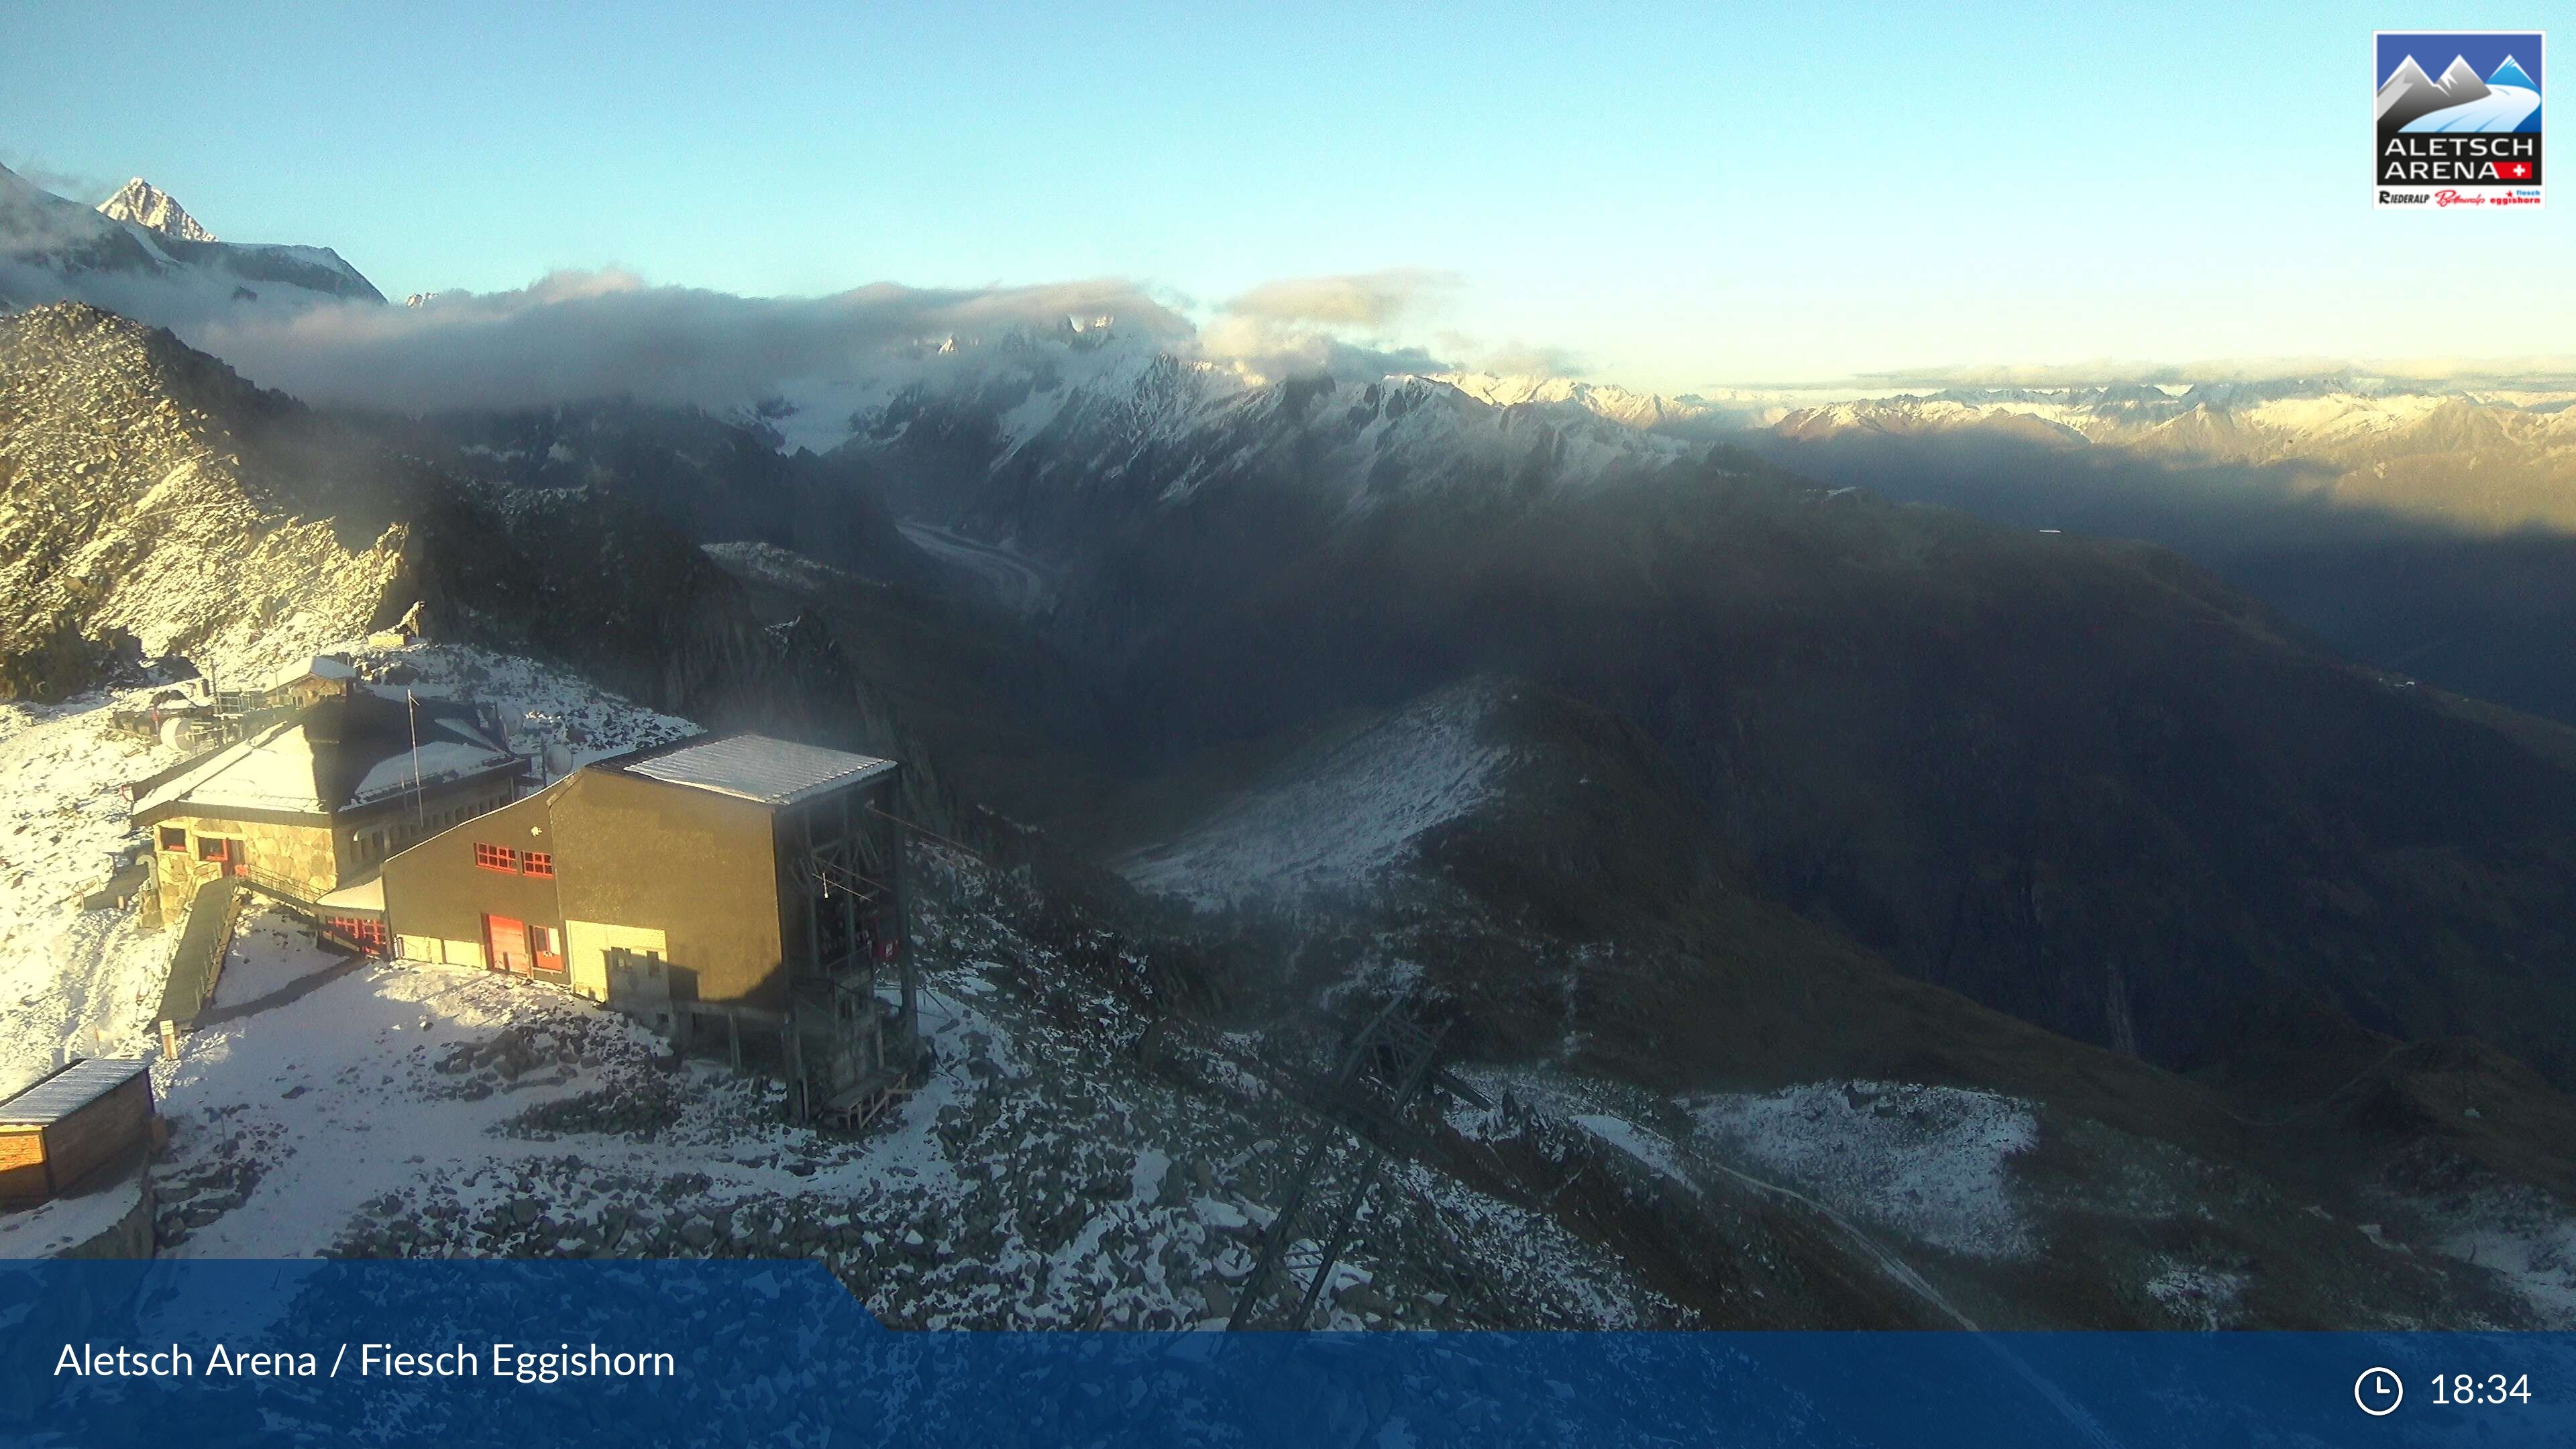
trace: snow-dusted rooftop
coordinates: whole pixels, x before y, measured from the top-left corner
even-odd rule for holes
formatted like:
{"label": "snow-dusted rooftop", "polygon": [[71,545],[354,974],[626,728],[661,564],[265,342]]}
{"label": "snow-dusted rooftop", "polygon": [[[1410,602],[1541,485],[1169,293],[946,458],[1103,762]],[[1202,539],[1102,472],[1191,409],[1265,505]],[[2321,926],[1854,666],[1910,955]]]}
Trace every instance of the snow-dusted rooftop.
{"label": "snow-dusted rooftop", "polygon": [[384,883],[380,874],[332,891],[322,896],[315,904],[327,910],[353,910],[380,913],[385,909]]}
{"label": "snow-dusted rooftop", "polygon": [[346,662],[327,656],[314,656],[288,663],[269,678],[267,688],[279,689],[307,678],[326,680],[344,680],[355,678],[355,669]]}
{"label": "snow-dusted rooftop", "polygon": [[740,734],[689,744],[622,765],[626,772],[774,806],[789,805],[893,771],[892,761],[750,734]]}
{"label": "snow-dusted rooftop", "polygon": [[301,728],[291,724],[272,727],[213,754],[165,781],[136,802],[135,814],[184,801],[208,809],[242,808],[318,814],[327,808],[319,798],[313,747]]}
{"label": "snow-dusted rooftop", "polygon": [[133,807],[138,823],[150,811],[179,807],[210,814],[248,810],[317,815],[375,805],[419,787],[433,786],[494,770],[518,768],[518,760],[462,707],[445,701],[392,699],[363,689],[350,699],[327,701],[157,779]]}
{"label": "snow-dusted rooftop", "polygon": [[52,1124],[100,1098],[144,1070],[144,1064],[133,1060],[92,1059],[75,1063],[0,1104],[0,1125],[20,1126]]}

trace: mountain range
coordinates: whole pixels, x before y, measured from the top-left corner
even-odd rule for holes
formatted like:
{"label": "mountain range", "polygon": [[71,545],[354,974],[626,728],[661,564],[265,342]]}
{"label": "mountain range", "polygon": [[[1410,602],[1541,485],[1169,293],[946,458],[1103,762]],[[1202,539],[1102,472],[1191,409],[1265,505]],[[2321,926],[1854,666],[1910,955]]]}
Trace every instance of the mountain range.
{"label": "mountain range", "polygon": [[23,306],[72,298],[137,305],[209,307],[233,303],[307,303],[325,299],[382,303],[375,287],[328,247],[219,242],[171,199],[138,178],[96,209],[62,199],[0,166],[0,305]]}
{"label": "mountain range", "polygon": [[[1228,1031],[1275,1043],[1403,997],[1425,1004],[1479,1078],[1684,1104],[1778,1102],[1868,1114],[1921,1088],[2015,1103],[2034,1144],[2010,1169],[2029,1216],[1999,1247],[1925,1228],[1910,1240],[1943,1288],[2010,1324],[2170,1326],[2170,1273],[2221,1274],[2231,1322],[2300,1325],[2544,1322],[2460,1237],[2464,1201],[2539,1202],[2515,1239],[2538,1254],[2576,1199],[2566,1087],[2576,1081],[2576,730],[2344,652],[2279,602],[2188,557],[2251,517],[2275,538],[2315,535],[2550,550],[2564,523],[2568,412],[2548,398],[2417,394],[2356,381],[1947,394],[1748,417],[1741,404],[1458,372],[1260,377],[1116,324],[1026,328],[874,355],[790,398],[694,407],[607,397],[564,406],[367,412],[306,406],[146,323],[78,300],[0,317],[0,686],[50,700],[164,664],[239,672],[300,655],[421,605],[442,639],[535,657],[701,723],[739,723],[906,759],[911,817],[1052,891],[1062,936],[1111,973],[1153,941]],[[1815,1322],[1736,1288],[1811,1279],[1845,1324],[1922,1321],[1781,1200],[1633,1185],[1571,1192],[1560,1220],[1652,1267],[1662,1288],[1749,1326]],[[344,277],[295,305],[382,305],[329,251],[179,240],[176,203],[92,211],[6,179],[13,276],[201,291],[276,253]],[[1566,1195],[1561,1159],[1460,1148],[1452,1169]],[[2162,520],[2176,546],[2141,541],[2092,517]],[[2012,515],[2050,501],[2093,509],[2073,527]]]}

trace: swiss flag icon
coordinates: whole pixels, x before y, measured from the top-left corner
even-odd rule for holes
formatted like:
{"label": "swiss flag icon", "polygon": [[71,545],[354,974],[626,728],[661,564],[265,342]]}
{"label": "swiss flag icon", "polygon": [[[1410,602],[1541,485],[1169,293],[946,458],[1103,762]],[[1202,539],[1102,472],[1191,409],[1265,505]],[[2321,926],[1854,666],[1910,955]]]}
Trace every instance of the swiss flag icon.
{"label": "swiss flag icon", "polygon": [[2495,165],[2498,176],[2505,180],[2528,180],[2533,172],[2533,165],[2527,161],[2497,161]]}

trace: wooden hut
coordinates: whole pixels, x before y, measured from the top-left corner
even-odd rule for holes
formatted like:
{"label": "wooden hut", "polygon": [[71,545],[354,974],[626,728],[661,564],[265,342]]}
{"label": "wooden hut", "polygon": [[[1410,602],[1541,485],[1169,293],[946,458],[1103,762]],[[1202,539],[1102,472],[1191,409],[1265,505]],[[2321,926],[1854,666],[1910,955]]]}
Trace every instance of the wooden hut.
{"label": "wooden hut", "polygon": [[92,1059],[73,1062],[0,1103],[0,1201],[25,1205],[62,1195],[98,1170],[120,1162],[149,1143],[154,1106],[148,1070],[141,1061]]}

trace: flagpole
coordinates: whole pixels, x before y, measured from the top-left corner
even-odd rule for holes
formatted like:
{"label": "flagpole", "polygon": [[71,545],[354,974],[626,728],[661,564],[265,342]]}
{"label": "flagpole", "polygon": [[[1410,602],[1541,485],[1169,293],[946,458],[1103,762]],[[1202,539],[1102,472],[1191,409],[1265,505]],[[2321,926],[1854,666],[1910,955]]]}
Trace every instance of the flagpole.
{"label": "flagpole", "polygon": [[412,772],[412,786],[414,797],[416,826],[420,824],[423,816],[417,723],[416,696],[413,690],[406,688],[407,719],[409,724]]}

